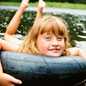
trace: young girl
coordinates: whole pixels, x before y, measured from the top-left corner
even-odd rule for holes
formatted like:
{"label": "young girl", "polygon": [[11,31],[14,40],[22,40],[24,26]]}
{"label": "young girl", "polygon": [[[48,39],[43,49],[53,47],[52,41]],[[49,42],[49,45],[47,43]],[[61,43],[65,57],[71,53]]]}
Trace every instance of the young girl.
{"label": "young girl", "polygon": [[[0,48],[1,50],[10,51],[17,51],[19,47],[19,44],[23,41],[21,41],[17,39],[15,34],[20,23],[21,17],[25,11],[28,6],[29,0],[23,0],[18,10],[12,19],[8,26],[6,31],[4,35],[4,39],[6,40],[0,40]],[[15,86],[15,84],[21,84],[22,82],[22,81],[15,78],[10,75],[9,75],[5,73],[3,73],[3,70],[0,62],[0,86]],[[42,18],[43,13],[43,9],[45,5],[45,3],[41,0],[39,0],[39,3],[37,9],[37,14],[36,19],[40,18],[41,16]],[[17,42],[16,44],[14,43]]]}
{"label": "young girl", "polygon": [[67,55],[66,49],[69,47],[68,34],[67,30],[66,25],[65,25],[63,20],[57,17],[53,16],[45,16],[41,18],[36,20],[33,25],[29,32],[20,48],[17,50],[20,52],[29,53],[36,54],[45,55],[56,56]]}
{"label": "young girl", "polygon": [[59,57],[57,56],[70,55],[79,56],[86,57],[86,56],[85,52],[81,52],[83,51],[77,48],[70,48],[70,45],[68,35],[67,25],[65,21],[60,18],[53,16],[49,15],[51,16],[45,16],[36,20],[33,25],[32,27],[25,38],[23,44],[22,44],[20,48],[19,46],[18,52],[27,53],[35,54],[46,55],[51,56],[55,56]]}

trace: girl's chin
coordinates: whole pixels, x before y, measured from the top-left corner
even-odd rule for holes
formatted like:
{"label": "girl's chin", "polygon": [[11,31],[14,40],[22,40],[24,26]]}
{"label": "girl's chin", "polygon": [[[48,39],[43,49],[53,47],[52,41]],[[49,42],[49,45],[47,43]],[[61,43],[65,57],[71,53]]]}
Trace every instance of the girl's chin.
{"label": "girl's chin", "polygon": [[57,56],[58,57],[62,55],[61,53],[49,53],[46,55],[51,56]]}

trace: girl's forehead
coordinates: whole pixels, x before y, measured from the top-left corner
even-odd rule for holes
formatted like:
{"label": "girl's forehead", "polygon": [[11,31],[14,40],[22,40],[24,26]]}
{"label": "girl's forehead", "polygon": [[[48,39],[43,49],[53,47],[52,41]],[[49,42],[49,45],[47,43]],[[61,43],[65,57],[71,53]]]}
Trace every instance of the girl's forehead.
{"label": "girl's forehead", "polygon": [[59,37],[57,36],[61,36],[63,35],[53,33],[51,32],[45,32],[40,35],[49,36],[54,36]]}
{"label": "girl's forehead", "polygon": [[50,32],[45,32],[41,34],[50,35],[54,35],[54,33]]}
{"label": "girl's forehead", "polygon": [[42,31],[40,34],[52,35],[56,34],[55,33],[51,31]]}
{"label": "girl's forehead", "polygon": [[42,29],[40,33],[41,34],[52,35],[56,35],[56,36],[60,35],[64,35],[64,31],[62,30],[63,31],[56,29]]}

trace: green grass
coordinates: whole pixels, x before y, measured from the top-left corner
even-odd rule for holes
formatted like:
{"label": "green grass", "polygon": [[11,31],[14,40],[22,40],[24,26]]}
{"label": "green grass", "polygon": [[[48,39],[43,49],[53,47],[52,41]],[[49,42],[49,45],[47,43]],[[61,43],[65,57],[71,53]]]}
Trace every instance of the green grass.
{"label": "green grass", "polygon": [[86,4],[78,4],[66,3],[58,3],[54,2],[53,4],[49,2],[47,3],[49,7],[53,7],[62,8],[66,8],[79,9],[86,9]]}
{"label": "green grass", "polygon": [[19,6],[20,3],[12,2],[0,2],[0,6],[4,6],[2,5],[7,6]]}
{"label": "green grass", "polygon": [[[78,9],[82,9],[86,10],[86,4],[78,4],[66,3],[62,3],[52,2],[54,3],[50,2],[46,2],[47,6],[48,7],[52,7],[61,8],[65,8]],[[7,6],[19,6],[21,4],[17,2],[0,2],[0,6],[4,5]],[[30,3],[30,6],[37,6],[37,2],[35,3]]]}

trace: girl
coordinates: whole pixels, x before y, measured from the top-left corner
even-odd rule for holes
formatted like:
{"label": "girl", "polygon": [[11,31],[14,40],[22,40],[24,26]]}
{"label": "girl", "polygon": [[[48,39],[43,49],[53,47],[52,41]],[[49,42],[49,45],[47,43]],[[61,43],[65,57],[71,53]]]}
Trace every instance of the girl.
{"label": "girl", "polygon": [[45,16],[41,18],[36,20],[29,32],[20,48],[17,50],[20,52],[28,53],[37,54],[45,55],[56,56],[66,55],[67,54],[66,49],[67,49],[69,45],[68,42],[69,44],[68,39],[68,35],[66,26],[63,21],[63,20],[54,16]]}
{"label": "girl", "polygon": [[35,54],[46,55],[51,56],[55,56],[70,55],[79,56],[86,57],[86,56],[85,52],[81,52],[83,51],[77,48],[69,48],[70,46],[68,35],[67,25],[65,21],[60,18],[53,16],[45,16],[41,18],[38,18],[34,23],[32,27],[25,38],[23,44],[22,44],[20,48],[19,46],[18,52],[28,53]]}

